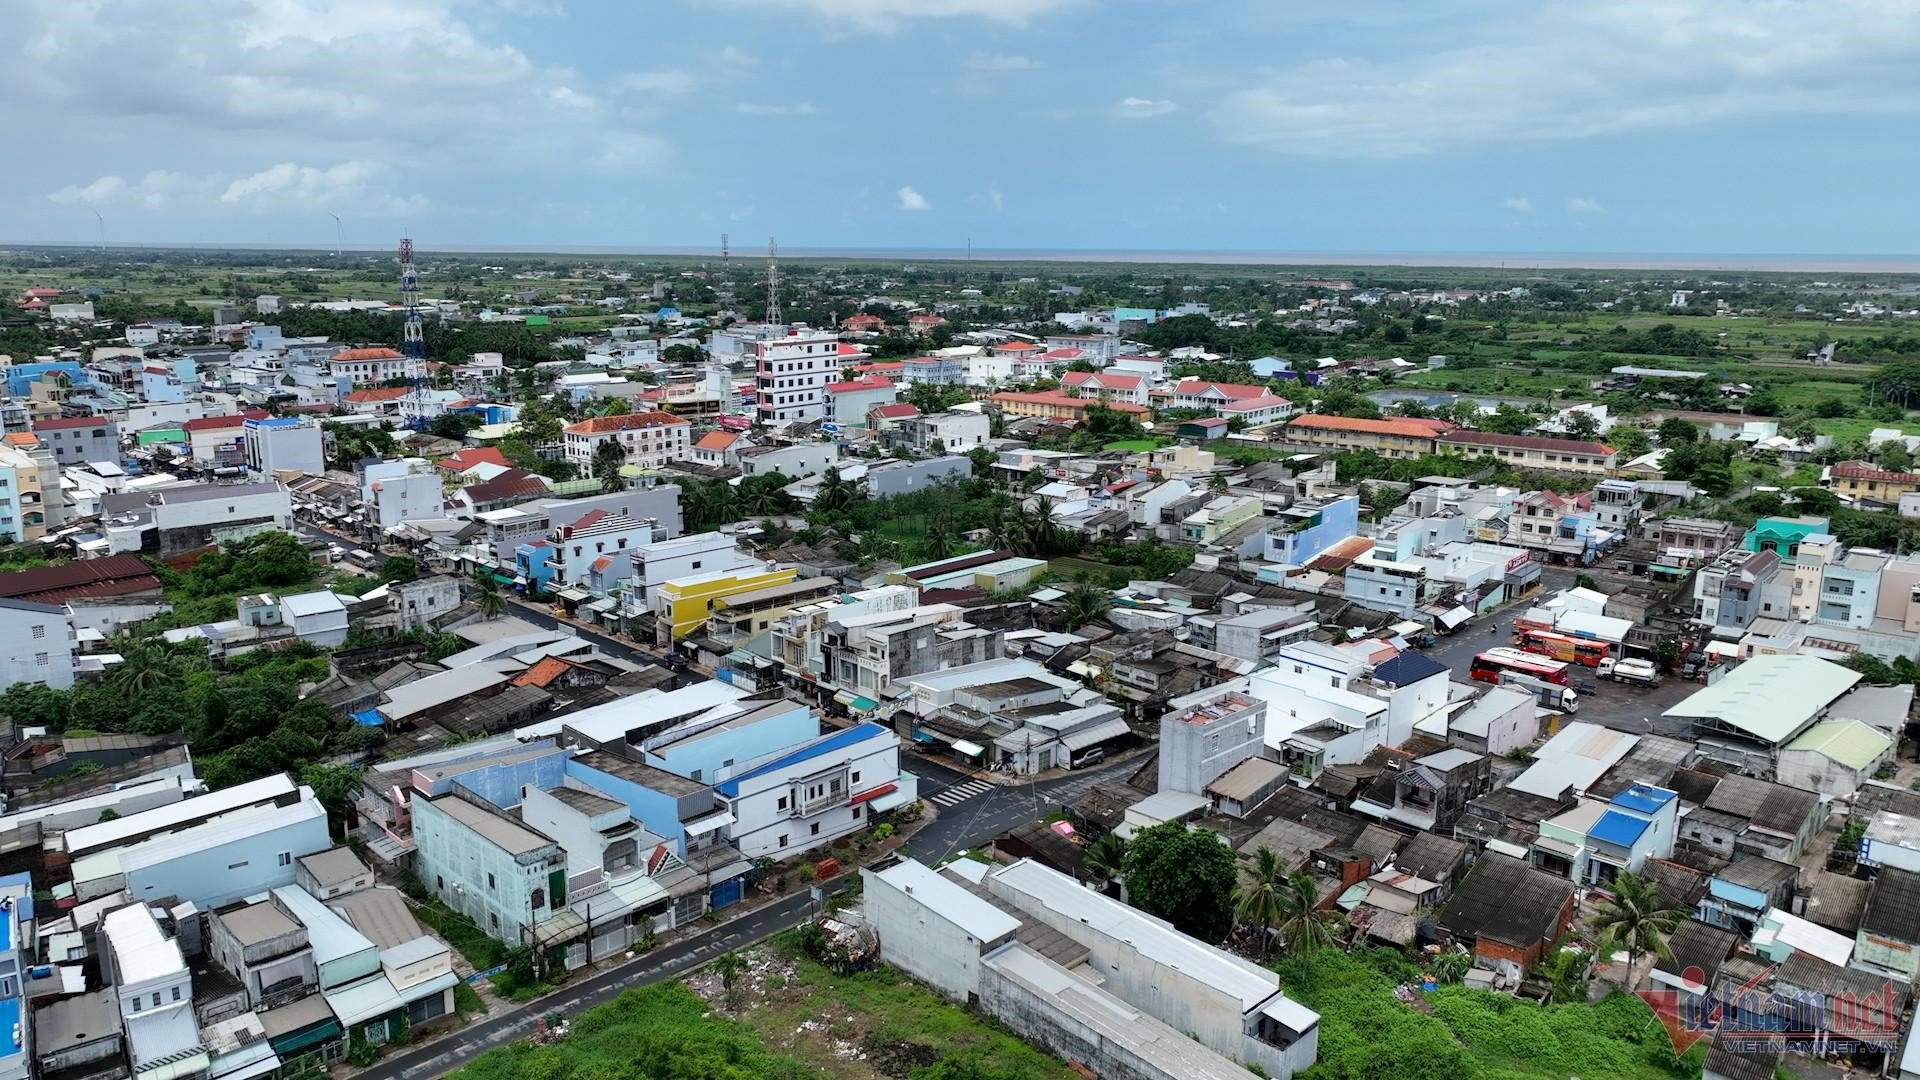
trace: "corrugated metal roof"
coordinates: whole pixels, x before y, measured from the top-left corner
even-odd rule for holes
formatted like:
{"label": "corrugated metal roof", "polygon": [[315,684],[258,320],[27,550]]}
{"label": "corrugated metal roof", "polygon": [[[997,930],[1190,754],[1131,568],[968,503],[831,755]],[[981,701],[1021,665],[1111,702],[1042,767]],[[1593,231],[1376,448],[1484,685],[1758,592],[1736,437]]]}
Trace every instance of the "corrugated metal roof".
{"label": "corrugated metal roof", "polygon": [[1821,711],[1861,679],[1860,673],[1816,657],[1794,654],[1757,655],[1736,667],[1718,681],[1665,711],[1667,717],[1711,719],[1732,726],[1770,744],[1790,739]]}
{"label": "corrugated metal roof", "polygon": [[1812,751],[1859,772],[1865,771],[1884,756],[1892,745],[1886,735],[1859,720],[1836,720],[1816,724],[1783,748],[1789,751]]}

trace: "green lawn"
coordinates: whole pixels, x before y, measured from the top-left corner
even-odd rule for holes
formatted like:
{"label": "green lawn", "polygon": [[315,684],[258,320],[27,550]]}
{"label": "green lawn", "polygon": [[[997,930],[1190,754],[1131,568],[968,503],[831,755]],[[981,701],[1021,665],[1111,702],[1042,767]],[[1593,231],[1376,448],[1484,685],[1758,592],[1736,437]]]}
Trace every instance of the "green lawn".
{"label": "green lawn", "polygon": [[1112,442],[1105,445],[1103,449],[1110,451],[1141,452],[1150,452],[1165,444],[1161,441],[1153,439],[1132,439]]}

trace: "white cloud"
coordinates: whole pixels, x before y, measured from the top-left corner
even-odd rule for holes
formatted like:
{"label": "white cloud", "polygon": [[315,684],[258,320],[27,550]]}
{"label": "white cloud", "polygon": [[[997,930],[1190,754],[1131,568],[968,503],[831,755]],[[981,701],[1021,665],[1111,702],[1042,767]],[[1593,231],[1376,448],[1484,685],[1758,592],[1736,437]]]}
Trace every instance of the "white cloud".
{"label": "white cloud", "polygon": [[50,193],[47,199],[61,205],[107,206],[111,205],[132,206],[154,209],[203,200],[220,184],[218,176],[196,177],[177,172],[154,169],[132,183],[117,175],[104,176],[86,185],[71,185]]}
{"label": "white cloud", "polygon": [[424,210],[428,201],[421,195],[396,196],[375,188],[373,181],[387,171],[385,164],[355,160],[322,169],[284,162],[230,182],[218,198],[221,204],[246,210],[273,211],[292,209],[325,211],[348,210],[358,216],[411,213]]}
{"label": "white cloud", "polygon": [[1123,119],[1142,119],[1162,116],[1178,110],[1178,105],[1170,100],[1159,100],[1130,96],[1116,103],[1110,111],[1113,116]]}
{"label": "white cloud", "polygon": [[[81,18],[69,4],[44,0],[13,5],[0,44],[0,99],[37,114],[58,115],[105,146],[141,140],[157,158],[239,173],[258,168],[259,161],[406,161],[410,171],[530,168],[554,159],[592,161],[608,125],[607,109],[577,71],[535,60],[511,43],[498,24],[512,16],[468,0],[203,0],[186,9],[131,0],[90,0]],[[505,160],[497,154],[501,132],[513,132],[515,154]],[[553,5],[523,5],[517,10],[539,12]]]}
{"label": "white cloud", "polygon": [[1569,197],[1566,202],[1566,207],[1569,212],[1579,214],[1596,214],[1605,213],[1604,208],[1597,202],[1587,197]]}
{"label": "white cloud", "polygon": [[1905,0],[1828,0],[1817,5],[1780,0],[1617,0],[1605,4],[1525,6],[1485,22],[1466,43],[1379,60],[1327,57],[1265,73],[1223,99],[1212,118],[1222,139],[1305,155],[1386,158],[1497,144],[1663,130],[1762,116],[1821,116],[1845,113],[1912,114],[1920,111],[1920,67],[1911,62],[1920,45],[1920,7]]}
{"label": "white cloud", "polygon": [[127,189],[127,181],[116,175],[106,175],[86,185],[64,187],[48,195],[50,201],[61,204],[103,205],[117,200]]}
{"label": "white cloud", "polygon": [[931,209],[931,204],[927,199],[911,186],[903,186],[896,191],[897,205],[900,210],[912,212],[925,211]]}
{"label": "white cloud", "polygon": [[754,68],[760,62],[756,56],[731,44],[702,59],[697,68],[685,66],[663,68],[629,73],[612,79],[614,89],[628,92],[664,96],[678,96],[691,93],[705,86],[716,84],[729,75],[736,75]]}
{"label": "white cloud", "polygon": [[1004,73],[1037,70],[1045,66],[1042,62],[1026,56],[1010,54],[990,54],[975,52],[964,61],[964,67],[969,71],[985,73]]}
{"label": "white cloud", "polygon": [[1505,209],[1517,212],[1526,213],[1532,210],[1531,200],[1524,196],[1512,196],[1501,200],[1499,205]]}
{"label": "white cloud", "polygon": [[787,104],[767,104],[743,103],[736,105],[735,110],[740,113],[752,116],[794,116],[813,115],[818,111],[812,103],[800,102]]}
{"label": "white cloud", "polygon": [[892,32],[911,19],[979,19],[1023,27],[1034,19],[1078,4],[1080,0],[729,0],[738,5],[794,11],[849,25],[868,32]]}
{"label": "white cloud", "polygon": [[989,187],[986,194],[989,203],[995,212],[1000,212],[1004,210],[1004,201],[1002,193],[997,187]]}

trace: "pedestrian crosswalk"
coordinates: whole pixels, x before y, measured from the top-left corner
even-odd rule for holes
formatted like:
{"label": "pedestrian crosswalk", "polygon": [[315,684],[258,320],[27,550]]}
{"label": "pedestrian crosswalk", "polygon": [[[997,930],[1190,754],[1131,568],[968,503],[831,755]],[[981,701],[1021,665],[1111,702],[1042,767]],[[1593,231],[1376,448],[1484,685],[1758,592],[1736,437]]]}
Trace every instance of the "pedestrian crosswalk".
{"label": "pedestrian crosswalk", "polygon": [[950,807],[992,789],[993,785],[983,780],[973,779],[945,789],[931,796],[926,800],[937,806]]}

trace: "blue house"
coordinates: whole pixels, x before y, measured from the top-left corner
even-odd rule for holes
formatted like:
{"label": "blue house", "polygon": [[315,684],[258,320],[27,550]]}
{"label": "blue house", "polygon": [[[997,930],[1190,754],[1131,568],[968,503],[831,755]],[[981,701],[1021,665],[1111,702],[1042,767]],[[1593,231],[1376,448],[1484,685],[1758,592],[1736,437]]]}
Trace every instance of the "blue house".
{"label": "blue house", "polygon": [[1678,802],[1675,791],[1636,783],[1615,795],[1587,832],[1586,883],[1605,888],[1622,872],[1638,872],[1649,858],[1665,858],[1671,854],[1677,830]]}
{"label": "blue house", "polygon": [[1265,356],[1250,361],[1249,365],[1255,375],[1262,380],[1277,377],[1283,377],[1291,372],[1291,360],[1270,356]]}
{"label": "blue house", "polygon": [[48,376],[62,377],[73,387],[83,386],[88,382],[78,361],[52,361],[15,364],[5,369],[8,395],[22,397],[30,395],[32,384]]}
{"label": "blue house", "polygon": [[552,553],[552,546],[545,540],[521,544],[515,550],[516,586],[528,594],[545,593],[551,591],[551,582],[556,572],[549,560]]}
{"label": "blue house", "polygon": [[1771,909],[1789,907],[1798,871],[1796,865],[1750,856],[1731,863],[1709,879],[1707,892],[1698,903],[1696,917],[1709,924],[1733,930],[1749,938]]}
{"label": "blue house", "polygon": [[1332,545],[1357,534],[1359,498],[1350,495],[1328,500],[1303,500],[1274,515],[1278,523],[1266,533],[1264,557],[1267,561],[1297,566],[1303,565],[1328,550]]}

